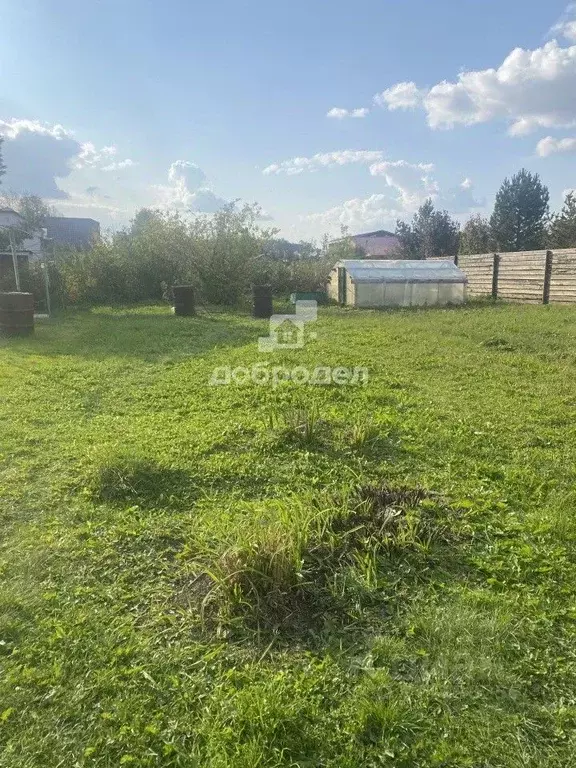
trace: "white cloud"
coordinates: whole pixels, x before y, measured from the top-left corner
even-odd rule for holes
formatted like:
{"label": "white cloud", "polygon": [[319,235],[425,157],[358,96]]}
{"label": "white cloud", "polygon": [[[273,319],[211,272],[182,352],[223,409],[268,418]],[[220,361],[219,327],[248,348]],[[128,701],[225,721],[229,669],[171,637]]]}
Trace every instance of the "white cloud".
{"label": "white cloud", "polygon": [[[511,135],[523,135],[539,127],[568,127],[576,124],[576,100],[574,94],[576,87],[576,46],[561,47],[556,40],[551,40],[541,47],[533,50],[515,49],[506,57],[499,67],[461,73],[455,82],[442,81],[423,93],[422,105],[426,111],[429,125],[433,128],[452,128],[455,124],[471,125],[498,119],[508,121]],[[407,84],[401,83],[383,92],[390,94],[399,89],[400,94]],[[384,99],[390,109],[404,106],[392,96],[392,104]]]}
{"label": "white cloud", "polygon": [[12,118],[8,120],[0,120],[0,134],[8,140],[12,140],[17,139],[20,134],[31,133],[39,135],[48,136],[57,140],[68,139],[73,138],[73,133],[59,124],[53,125],[32,120]]}
{"label": "white cloud", "polygon": [[318,225],[329,229],[344,225],[349,227],[353,230],[376,227],[393,227],[397,218],[403,212],[396,210],[394,201],[384,194],[374,194],[364,198],[356,198],[348,200],[341,204],[323,212],[315,213],[300,217],[300,221]]}
{"label": "white cloud", "polygon": [[208,188],[199,188],[196,192],[192,193],[189,199],[189,206],[192,211],[203,213],[215,213],[229,203],[224,198],[220,197]]}
{"label": "white cloud", "polygon": [[391,110],[400,109],[409,109],[417,107],[421,104],[423,93],[414,82],[401,82],[375,95],[373,99],[374,103],[380,106],[387,107]]}
{"label": "white cloud", "polygon": [[130,158],[120,161],[114,162],[102,167],[101,170],[107,172],[120,170],[137,165],[137,163]]}
{"label": "white cloud", "polygon": [[168,185],[158,185],[154,187],[160,198],[158,203],[161,207],[205,213],[214,213],[227,205],[227,201],[217,195],[207,187],[203,185],[207,179],[201,168],[192,162],[183,160],[178,160],[172,163],[168,171]]}
{"label": "white cloud", "polygon": [[428,197],[436,197],[439,190],[438,185],[431,176],[434,166],[430,164],[421,163],[413,164],[403,160],[397,161],[384,161],[376,163],[370,166],[370,173],[374,176],[383,176],[388,186],[394,188],[398,193],[398,201],[402,209],[407,211],[414,210]]}
{"label": "white cloud", "polygon": [[539,141],[536,147],[537,154],[541,157],[547,157],[553,154],[559,153],[572,152],[576,151],[576,137],[556,138],[548,136]]}
{"label": "white cloud", "polygon": [[206,176],[202,169],[194,163],[184,160],[177,160],[171,164],[168,173],[168,179],[171,184],[184,183],[188,189],[193,190],[201,186],[206,180]]}
{"label": "white cloud", "polygon": [[485,199],[479,200],[475,197],[474,185],[471,179],[466,178],[457,186],[449,189],[447,193],[440,195],[436,202],[438,206],[448,209],[450,213],[457,214],[469,213],[473,209],[481,208],[485,206]]}
{"label": "white cloud", "polygon": [[339,120],[347,118],[365,118],[369,113],[369,108],[358,108],[350,110],[343,108],[333,107],[328,111],[326,115],[328,118],[339,119]]}
{"label": "white cloud", "polygon": [[12,191],[20,193],[33,193],[49,199],[66,199],[69,194],[60,187],[59,181],[67,178],[74,171],[85,169],[108,170],[118,170],[134,164],[132,160],[113,161],[118,149],[112,145],[97,148],[91,141],[81,143],[75,136],[74,132],[59,124],[52,125],[34,120],[11,118],[7,120],[0,120],[0,134],[5,140],[3,151],[7,169],[4,186]]}
{"label": "white cloud", "polygon": [[558,21],[550,30],[549,34],[554,36],[559,35],[570,41],[576,41],[576,2],[570,2]]}
{"label": "white cloud", "polygon": [[394,230],[397,219],[408,219],[427,198],[432,198],[437,209],[446,208],[452,215],[466,214],[475,209],[484,207],[485,201],[476,200],[473,181],[468,178],[446,192],[441,192],[439,185],[431,176],[434,166],[430,164],[412,164],[405,161],[384,161],[371,167],[372,176],[383,176],[391,192],[373,194],[367,197],[350,199],[325,211],[304,215],[299,217],[301,223],[308,226],[315,236],[328,232],[333,232],[343,225],[354,231],[383,228]]}
{"label": "white cloud", "polygon": [[58,208],[75,210],[76,209],[91,209],[104,211],[110,214],[122,214],[126,213],[126,209],[120,207],[103,201],[99,201],[78,196],[73,199],[58,202]]}
{"label": "white cloud", "polygon": [[0,120],[0,133],[4,138],[3,155],[7,170],[3,183],[4,188],[17,193],[33,193],[49,199],[65,199],[68,195],[58,186],[57,179],[63,179],[70,175],[73,161],[82,151],[82,146],[73,136],[72,132],[59,125],[49,125],[35,121],[12,118],[8,120]]}
{"label": "white cloud", "polygon": [[73,162],[73,168],[80,169],[85,167],[94,168],[100,166],[103,162],[107,162],[117,153],[117,149],[114,145],[109,146],[105,146],[98,150],[92,142],[86,142],[81,145],[80,151]]}
{"label": "white cloud", "polygon": [[294,175],[309,171],[316,171],[323,168],[331,168],[355,163],[366,164],[372,163],[381,159],[383,155],[382,151],[350,150],[343,150],[325,153],[318,153],[311,157],[297,157],[267,166],[263,171],[263,175],[281,174]]}

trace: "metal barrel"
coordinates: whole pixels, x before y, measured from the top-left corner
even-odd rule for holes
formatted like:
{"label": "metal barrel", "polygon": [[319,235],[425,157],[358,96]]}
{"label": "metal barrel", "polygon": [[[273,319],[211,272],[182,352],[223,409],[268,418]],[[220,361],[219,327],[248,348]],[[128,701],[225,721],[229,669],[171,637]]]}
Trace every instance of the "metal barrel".
{"label": "metal barrel", "polygon": [[193,316],[196,314],[195,307],[195,296],[194,287],[189,285],[173,286],[174,304],[174,310],[176,315],[181,316]]}
{"label": "metal barrel", "polygon": [[272,289],[270,285],[255,285],[253,288],[253,317],[258,318],[268,319],[273,315]]}
{"label": "metal barrel", "polygon": [[21,292],[0,292],[0,334],[4,336],[27,336],[33,334],[34,330],[34,299],[33,294]]}

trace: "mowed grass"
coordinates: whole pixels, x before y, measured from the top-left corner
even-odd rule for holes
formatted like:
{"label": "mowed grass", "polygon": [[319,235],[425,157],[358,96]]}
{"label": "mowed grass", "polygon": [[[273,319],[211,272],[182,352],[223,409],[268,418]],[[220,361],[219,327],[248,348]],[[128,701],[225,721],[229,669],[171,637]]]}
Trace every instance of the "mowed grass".
{"label": "mowed grass", "polygon": [[[256,337],[267,334],[267,323],[239,314],[204,314],[196,319],[176,318],[160,307],[68,313],[38,325],[35,338],[0,343],[0,765],[7,768],[74,766],[179,766],[209,768],[412,766],[470,768],[568,767],[576,761],[576,308],[485,305],[463,309],[386,312],[323,310],[304,349],[259,355]],[[363,366],[370,372],[365,386],[208,384],[215,367],[252,365],[266,360],[273,366]]]}

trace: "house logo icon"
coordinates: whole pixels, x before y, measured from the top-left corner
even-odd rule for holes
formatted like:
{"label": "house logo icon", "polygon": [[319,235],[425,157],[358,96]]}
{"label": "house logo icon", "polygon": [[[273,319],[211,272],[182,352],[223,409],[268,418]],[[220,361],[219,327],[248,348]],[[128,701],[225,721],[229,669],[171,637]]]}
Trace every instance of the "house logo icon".
{"label": "house logo icon", "polygon": [[[305,323],[317,321],[317,301],[296,301],[295,314],[284,314],[272,315],[269,322],[270,326],[269,337],[259,337],[258,343],[260,352],[267,352],[279,349],[293,349],[302,348],[305,343]],[[310,334],[310,338],[315,338],[316,334]]]}

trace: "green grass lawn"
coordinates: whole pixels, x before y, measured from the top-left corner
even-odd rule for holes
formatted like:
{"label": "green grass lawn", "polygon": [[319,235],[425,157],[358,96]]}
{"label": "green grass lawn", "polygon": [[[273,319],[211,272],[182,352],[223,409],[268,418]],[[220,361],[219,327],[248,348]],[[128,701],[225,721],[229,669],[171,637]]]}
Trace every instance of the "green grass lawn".
{"label": "green grass lawn", "polygon": [[[37,325],[35,338],[0,342],[0,765],[4,768],[175,766],[206,768],[323,767],[564,768],[576,763],[576,307],[482,306],[463,309],[389,312],[323,309],[305,349],[260,355],[256,338],[267,333],[267,323],[239,314],[205,314],[196,319],[176,318],[160,307],[66,313]],[[220,366],[250,366],[264,360],[278,366],[363,366],[369,371],[366,385],[242,384],[210,386],[211,373]]]}

